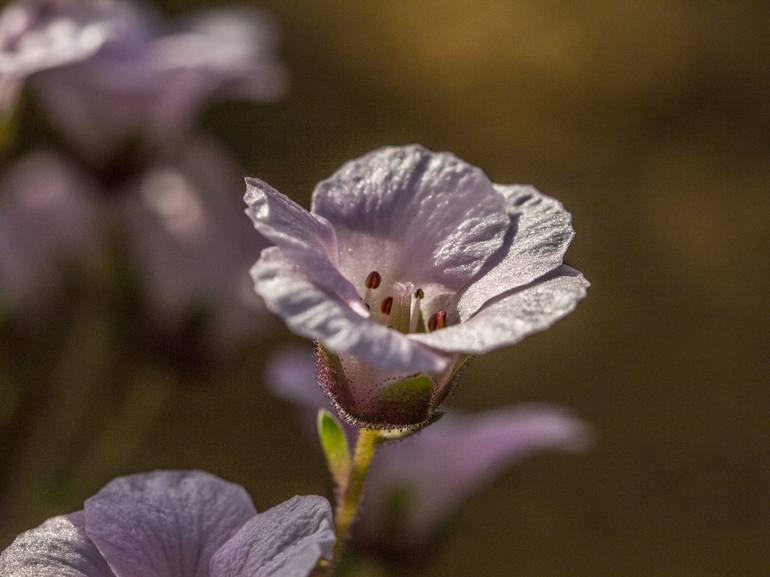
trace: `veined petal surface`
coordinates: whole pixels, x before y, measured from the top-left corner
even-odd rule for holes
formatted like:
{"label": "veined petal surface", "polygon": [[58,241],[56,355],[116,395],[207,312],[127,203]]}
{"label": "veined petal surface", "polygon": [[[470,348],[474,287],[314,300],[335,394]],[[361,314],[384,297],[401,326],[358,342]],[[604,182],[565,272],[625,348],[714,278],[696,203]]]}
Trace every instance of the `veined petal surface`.
{"label": "veined petal surface", "polygon": [[252,501],[243,488],[201,471],[154,471],[115,479],[85,502],[86,531],[118,577],[209,577],[209,563],[214,553],[251,518],[256,514]]}
{"label": "veined petal surface", "polygon": [[317,185],[313,195],[312,212],[327,219],[337,232],[340,249],[340,269],[355,286],[362,286],[367,274],[374,269],[381,272],[385,286],[397,282],[413,282],[415,286],[436,285],[438,290],[454,292],[470,281],[488,259],[501,248],[509,222],[502,198],[482,171],[449,153],[435,153],[417,145],[379,149],[343,165],[333,176]]}
{"label": "veined petal surface", "polygon": [[486,263],[475,280],[459,296],[457,307],[460,319],[467,319],[489,300],[516,287],[522,286],[561,266],[564,255],[574,235],[571,223],[571,216],[558,201],[543,194],[533,187],[524,185],[493,185],[505,200],[506,211],[512,220],[503,249]]}
{"label": "veined petal surface", "polygon": [[0,576],[5,577],[115,577],[100,553],[85,534],[85,521],[83,511],[51,518],[39,526],[20,534],[9,547],[0,553]]}
{"label": "veined petal surface", "polygon": [[335,540],[331,507],[326,499],[316,496],[296,496],[254,517],[241,528],[212,558],[210,566],[210,577],[307,577],[315,567],[320,558],[330,559]]}
{"label": "veined petal surface", "polygon": [[368,314],[361,302],[357,291],[349,281],[343,277],[337,269],[338,255],[337,241],[334,229],[326,220],[309,212],[259,179],[250,178],[246,180],[247,186],[245,201],[248,206],[247,213],[260,233],[281,249],[283,254],[301,267],[304,273],[318,285],[335,293],[362,315]]}
{"label": "veined petal surface", "polygon": [[434,332],[408,335],[410,339],[424,344],[433,349],[449,352],[461,352],[473,354],[481,354],[505,346],[515,344],[530,334],[544,330],[574,310],[578,302],[585,297],[589,284],[579,272],[565,265],[542,278],[491,301],[472,317],[462,322]]}

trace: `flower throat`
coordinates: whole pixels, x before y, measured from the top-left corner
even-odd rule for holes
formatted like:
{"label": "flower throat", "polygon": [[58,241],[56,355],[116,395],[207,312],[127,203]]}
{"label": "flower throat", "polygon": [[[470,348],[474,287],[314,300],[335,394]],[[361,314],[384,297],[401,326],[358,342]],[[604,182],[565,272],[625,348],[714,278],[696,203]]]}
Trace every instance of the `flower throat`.
{"label": "flower throat", "polygon": [[412,283],[395,282],[390,293],[379,301],[379,307],[372,306],[378,299],[375,294],[382,285],[382,277],[378,271],[370,271],[365,280],[365,288],[363,300],[373,320],[403,333],[432,332],[447,326],[447,311],[442,309],[430,315],[426,323],[423,316],[422,302],[426,296],[422,288],[415,288]]}

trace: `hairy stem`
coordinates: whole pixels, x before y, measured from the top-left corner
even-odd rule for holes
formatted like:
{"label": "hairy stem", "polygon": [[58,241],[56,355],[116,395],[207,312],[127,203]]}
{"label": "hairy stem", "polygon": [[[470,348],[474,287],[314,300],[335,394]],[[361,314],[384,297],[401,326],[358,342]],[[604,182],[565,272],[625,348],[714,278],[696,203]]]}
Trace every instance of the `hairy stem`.
{"label": "hairy stem", "polygon": [[366,477],[380,439],[379,431],[367,429],[360,429],[355,448],[351,467],[347,482],[344,487],[339,487],[339,494],[335,518],[336,532],[336,542],[333,555],[333,565],[337,566],[344,553],[350,529],[356,517],[361,498]]}

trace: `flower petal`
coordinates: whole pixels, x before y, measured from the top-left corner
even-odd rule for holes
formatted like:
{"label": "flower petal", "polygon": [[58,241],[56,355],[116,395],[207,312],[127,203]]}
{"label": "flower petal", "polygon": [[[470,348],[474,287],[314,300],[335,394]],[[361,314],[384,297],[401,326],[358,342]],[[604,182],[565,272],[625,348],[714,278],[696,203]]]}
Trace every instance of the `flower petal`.
{"label": "flower petal", "polygon": [[52,518],[35,528],[20,534],[9,547],[0,554],[0,574],[4,577],[115,577],[92,542],[86,537],[84,516],[82,512]]}
{"label": "flower petal", "polygon": [[[368,539],[379,541],[397,539],[395,543],[383,543],[383,545],[418,545],[426,539],[437,524],[458,507],[462,501],[509,466],[534,452],[548,450],[573,451],[585,449],[590,439],[590,431],[584,423],[564,410],[553,406],[532,404],[510,407],[475,415],[468,415],[453,411],[418,434],[399,443],[394,447],[385,446],[373,463],[366,489],[360,529]],[[393,519],[393,499],[400,490],[405,500],[401,519]]]}
{"label": "flower petal", "polygon": [[567,266],[563,266],[536,281],[507,294],[489,303],[474,316],[463,322],[427,334],[411,334],[409,338],[435,349],[447,352],[460,352],[479,354],[501,347],[515,344],[530,334],[544,330],[563,317],[573,311],[579,301],[586,296],[586,290],[589,284],[579,272]]}
{"label": "flower petal", "polygon": [[432,282],[450,291],[459,290],[480,270],[486,260],[501,248],[509,222],[502,199],[483,172],[448,153],[434,153],[418,145],[382,148],[345,164],[330,178],[318,184],[314,192],[312,212],[326,218],[334,227],[340,242],[340,270],[357,286],[362,286],[367,274],[373,270],[381,271],[384,282],[410,281],[419,286]]}
{"label": "flower petal", "polygon": [[330,559],[335,540],[331,508],[326,499],[316,496],[297,496],[249,520],[213,557],[210,566],[210,577],[306,577],[314,568],[321,557]]}
{"label": "flower petal", "polygon": [[319,340],[328,348],[338,353],[346,353],[376,367],[386,370],[437,373],[444,369],[448,363],[447,358],[411,340],[401,333],[370,321],[355,312],[345,303],[334,295],[330,295],[305,276],[301,267],[285,256],[280,248],[272,247],[262,251],[260,258],[251,270],[257,292],[262,296],[268,309],[281,316],[291,330],[305,337]]}
{"label": "flower petal", "polygon": [[555,269],[562,264],[563,257],[574,235],[571,223],[571,216],[558,201],[541,193],[531,186],[519,185],[493,185],[505,200],[506,209],[514,224],[509,231],[504,249],[487,262],[475,281],[460,295],[457,306],[460,319],[467,319],[489,300],[505,292],[528,283]]}
{"label": "flower petal", "polygon": [[202,471],[157,471],[151,473],[128,476],[113,480],[98,493],[85,502],[86,532],[119,577],[208,577],[208,565],[212,556],[245,522],[257,513],[250,498],[243,488]]}
{"label": "flower petal", "polygon": [[318,409],[331,407],[318,384],[317,369],[313,359],[314,352],[310,346],[288,346],[281,349],[269,358],[264,378],[265,384],[274,395],[294,404],[312,409],[312,415],[314,419]]}
{"label": "flower petal", "polygon": [[368,315],[355,288],[337,271],[337,241],[334,229],[325,219],[312,214],[264,182],[254,178],[247,178],[247,192],[244,199],[248,206],[247,212],[259,232],[281,249],[284,255],[302,267],[303,271],[318,285],[335,293],[364,316]]}

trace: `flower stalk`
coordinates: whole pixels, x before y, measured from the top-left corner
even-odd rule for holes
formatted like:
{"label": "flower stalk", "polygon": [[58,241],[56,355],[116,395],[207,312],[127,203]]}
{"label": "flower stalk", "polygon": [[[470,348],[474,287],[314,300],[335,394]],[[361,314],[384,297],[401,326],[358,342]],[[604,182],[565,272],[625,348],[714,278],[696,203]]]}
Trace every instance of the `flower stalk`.
{"label": "flower stalk", "polygon": [[338,499],[335,517],[336,535],[336,543],[334,549],[332,566],[336,567],[344,554],[351,527],[356,517],[363,492],[364,485],[369,468],[381,438],[378,430],[361,428],[359,432],[348,477],[346,483],[338,487]]}

